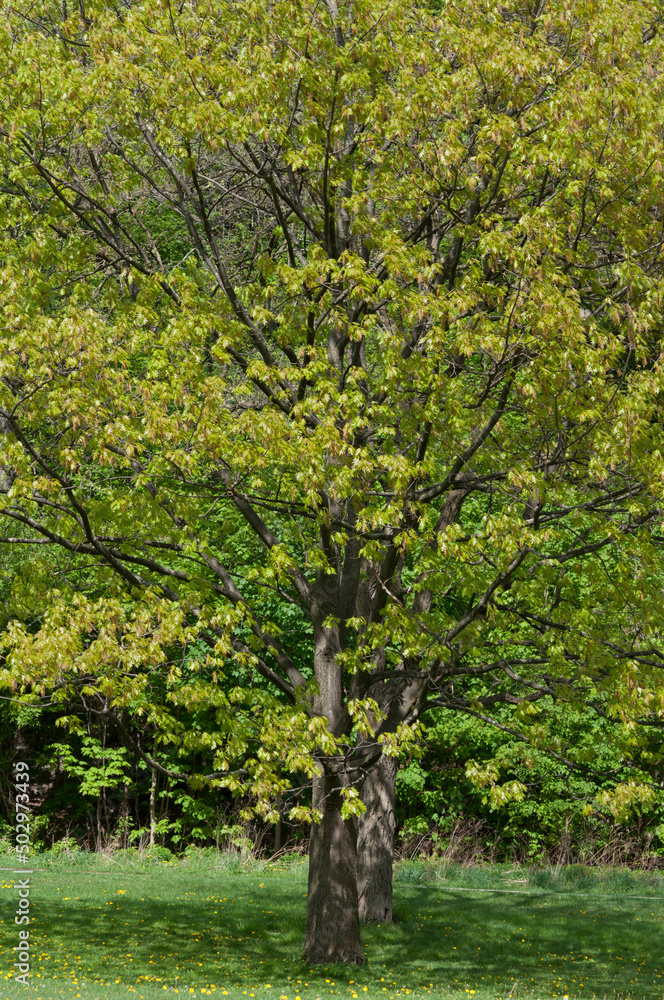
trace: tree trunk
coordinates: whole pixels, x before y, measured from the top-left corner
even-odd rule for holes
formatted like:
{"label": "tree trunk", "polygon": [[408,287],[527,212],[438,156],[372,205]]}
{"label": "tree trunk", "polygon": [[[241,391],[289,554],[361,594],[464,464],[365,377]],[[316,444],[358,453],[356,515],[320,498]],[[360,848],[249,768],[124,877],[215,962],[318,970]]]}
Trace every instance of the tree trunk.
{"label": "tree trunk", "polygon": [[156,840],[156,800],[157,778],[157,774],[156,770],[152,770],[151,775],[150,801],[149,808],[149,816],[150,828],[149,845],[154,847]]}
{"label": "tree trunk", "polygon": [[322,813],[321,823],[312,825],[310,848],[306,930],[303,957],[307,965],[338,963],[364,964],[364,955],[360,935],[357,890],[357,833],[355,820],[342,820],[339,778],[326,775],[314,780],[314,804]]}
{"label": "tree trunk", "polygon": [[122,846],[125,851],[128,845],[129,806],[129,792],[128,785],[125,783],[123,787],[122,818]]}
{"label": "tree trunk", "polygon": [[111,839],[111,821],[110,821],[108,805],[106,790],[106,786],[102,786],[102,810],[104,818],[104,834],[105,842],[109,843]]}
{"label": "tree trunk", "polygon": [[98,796],[96,808],[96,851],[101,853],[102,847],[102,836],[101,811],[102,803],[101,796]]}
{"label": "tree trunk", "polygon": [[275,825],[274,844],[274,854],[277,855],[281,848],[281,840],[282,828],[281,811],[282,805],[281,792],[277,793],[276,807],[278,814],[278,818]]}
{"label": "tree trunk", "polygon": [[378,763],[366,777],[363,788],[362,799],[368,809],[359,817],[357,848],[357,882],[360,919],[383,923],[392,921],[392,881],[395,827],[396,827],[395,790],[397,767],[397,759],[383,755]]}

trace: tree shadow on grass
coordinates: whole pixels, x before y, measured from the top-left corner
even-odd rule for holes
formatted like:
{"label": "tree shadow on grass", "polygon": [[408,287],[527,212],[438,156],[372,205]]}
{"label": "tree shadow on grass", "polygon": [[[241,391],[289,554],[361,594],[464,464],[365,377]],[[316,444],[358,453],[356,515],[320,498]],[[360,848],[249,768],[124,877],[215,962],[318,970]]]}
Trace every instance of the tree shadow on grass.
{"label": "tree shadow on grass", "polygon": [[[233,989],[258,986],[294,987],[303,998],[348,990],[349,984],[390,995],[399,990],[440,989],[475,989],[478,995],[494,986],[503,996],[515,983],[539,993],[575,996],[620,992],[654,1000],[663,996],[664,964],[652,942],[660,938],[664,908],[662,901],[555,893],[512,894],[464,892],[445,886],[395,886],[394,907],[399,922],[391,925],[365,925],[362,932],[368,964],[361,968],[329,966],[307,969],[301,959],[305,922],[306,884],[293,880],[249,882],[246,877],[211,876],[186,879],[168,874],[161,877],[110,880],[103,885],[73,874],[37,882],[32,899],[33,971],[49,977],[115,980],[152,987],[217,985]],[[5,899],[4,950],[9,953],[15,944],[14,899]]]}
{"label": "tree shadow on grass", "polygon": [[397,926],[365,929],[365,940],[372,952],[375,935],[381,935],[380,950],[386,967],[395,971],[409,968],[412,978],[424,983],[435,982],[474,988],[491,984],[511,988],[514,981],[549,994],[577,994],[582,984],[592,993],[621,992],[660,999],[664,990],[664,957],[651,943],[660,938],[664,910],[661,900],[635,900],[571,894],[513,894],[462,892],[446,887],[399,887],[395,894],[395,911],[400,920]]}

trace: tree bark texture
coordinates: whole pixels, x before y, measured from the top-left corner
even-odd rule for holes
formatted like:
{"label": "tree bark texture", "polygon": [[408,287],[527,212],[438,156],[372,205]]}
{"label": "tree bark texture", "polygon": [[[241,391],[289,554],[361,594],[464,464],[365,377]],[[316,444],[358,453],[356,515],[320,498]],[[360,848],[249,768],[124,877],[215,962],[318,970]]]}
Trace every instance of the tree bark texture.
{"label": "tree bark texture", "polygon": [[151,773],[150,799],[149,808],[149,820],[150,824],[149,845],[154,846],[156,842],[156,800],[157,778],[157,773],[154,769]]}
{"label": "tree bark texture", "polygon": [[306,929],[303,957],[308,965],[336,963],[364,964],[365,959],[360,936],[357,888],[357,828],[355,819],[343,820],[341,814],[340,780],[335,776],[325,775],[314,780],[314,804],[322,813],[321,823],[312,825],[310,852]]}
{"label": "tree bark texture", "polygon": [[379,762],[367,776],[364,783],[362,799],[367,808],[359,818],[357,848],[357,877],[359,912],[360,919],[383,923],[392,921],[392,886],[394,837],[396,825],[395,794],[397,759],[383,755]]}

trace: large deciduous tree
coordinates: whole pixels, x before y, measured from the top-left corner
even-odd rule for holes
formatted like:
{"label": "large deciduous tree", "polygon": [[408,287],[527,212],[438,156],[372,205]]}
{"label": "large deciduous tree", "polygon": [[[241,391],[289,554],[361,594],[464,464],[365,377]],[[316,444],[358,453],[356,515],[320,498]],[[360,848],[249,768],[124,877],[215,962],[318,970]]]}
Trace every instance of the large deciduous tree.
{"label": "large deciduous tree", "polygon": [[[544,739],[536,705],[543,696],[574,698],[612,717],[627,712],[655,725],[661,716],[658,573],[661,559],[663,134],[662,49],[654,7],[649,2],[526,0],[443,2],[436,11],[401,0],[274,0],[41,4],[39,12],[18,0],[3,17],[0,110],[3,238],[0,397],[4,544],[57,546],[66,556],[39,620],[7,626],[5,678],[25,689],[75,690],[122,726],[129,712],[184,742],[169,705],[217,705],[218,730],[204,736],[216,768],[210,779],[253,790],[257,809],[270,818],[279,762],[314,777],[313,823],[305,960],[363,963],[356,878],[358,789],[370,804],[358,831],[367,858],[389,865],[391,756],[432,703],[484,716],[499,702],[517,705],[515,724],[533,743]],[[303,667],[274,609],[285,605],[312,632],[313,661]],[[231,659],[254,671],[259,684],[224,690],[220,675]],[[364,863],[359,876],[365,916],[386,911],[386,899],[370,901]]]}

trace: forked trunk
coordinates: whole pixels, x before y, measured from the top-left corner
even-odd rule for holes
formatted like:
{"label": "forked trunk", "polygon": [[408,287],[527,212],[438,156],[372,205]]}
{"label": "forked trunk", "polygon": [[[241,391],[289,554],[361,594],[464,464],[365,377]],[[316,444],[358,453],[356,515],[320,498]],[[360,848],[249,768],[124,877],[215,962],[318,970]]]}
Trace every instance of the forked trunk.
{"label": "forked trunk", "polygon": [[314,804],[322,813],[321,823],[312,825],[310,845],[306,930],[303,958],[308,965],[338,963],[364,964],[364,956],[360,935],[357,888],[357,833],[355,819],[343,820],[341,816],[342,801],[339,789],[339,779],[327,775],[314,780]]}
{"label": "forked trunk", "polygon": [[396,759],[383,755],[379,762],[364,780],[362,799],[367,808],[359,818],[357,850],[358,859],[357,876],[359,915],[361,919],[383,923],[392,921],[392,886],[394,839],[396,823],[395,800],[395,788],[397,768]]}

